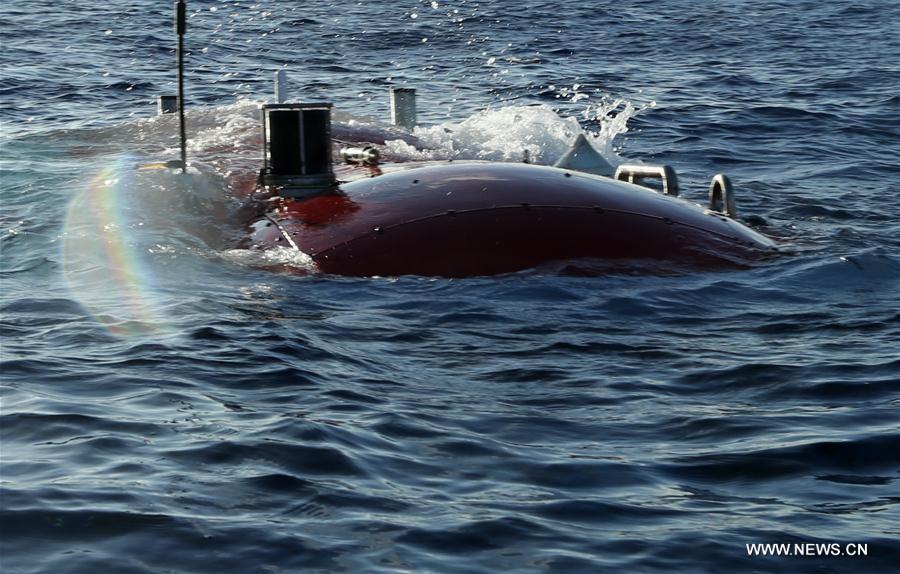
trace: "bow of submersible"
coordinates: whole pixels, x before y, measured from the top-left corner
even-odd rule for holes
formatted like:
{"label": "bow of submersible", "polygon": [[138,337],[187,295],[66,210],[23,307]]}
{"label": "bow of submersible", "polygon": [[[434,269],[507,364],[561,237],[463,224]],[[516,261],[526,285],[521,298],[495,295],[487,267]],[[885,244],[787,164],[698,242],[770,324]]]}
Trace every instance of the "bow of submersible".
{"label": "bow of submersible", "polygon": [[[417,162],[378,165],[378,151],[371,147],[341,149],[339,155],[346,164],[335,166],[331,135],[331,104],[266,104],[261,106],[264,154],[258,185],[273,194],[271,210],[253,224],[251,240],[255,249],[286,248],[304,253],[321,273],[352,276],[388,276],[409,275],[463,277],[501,274],[572,260],[600,261],[605,269],[633,266],[636,260],[655,260],[700,267],[732,267],[765,257],[776,249],[775,243],[736,220],[731,184],[723,174],[713,178],[708,209],[679,198],[675,172],[668,167],[620,166],[611,177],[580,171],[594,153],[601,169],[612,168],[580,138],[558,167],[513,163],[469,161]],[[651,178],[662,181],[662,192],[636,184]]]}

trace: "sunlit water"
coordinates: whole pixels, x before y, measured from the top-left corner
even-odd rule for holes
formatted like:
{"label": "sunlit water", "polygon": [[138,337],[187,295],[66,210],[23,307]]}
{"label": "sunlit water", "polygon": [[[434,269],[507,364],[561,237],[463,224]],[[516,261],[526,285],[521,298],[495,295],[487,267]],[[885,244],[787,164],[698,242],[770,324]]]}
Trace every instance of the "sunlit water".
{"label": "sunlit water", "polygon": [[[320,3],[190,0],[188,85],[191,174],[138,167],[177,157],[177,126],[173,117],[155,117],[155,96],[175,92],[171,2],[33,1],[2,9],[2,182],[0,186],[2,375],[0,426],[0,570],[8,572],[892,572],[900,561],[900,201],[900,34],[900,10],[894,2],[592,2],[574,6],[535,0]],[[335,132],[343,138],[386,139],[383,155],[397,160],[458,158],[518,161],[526,148],[537,163],[552,164],[582,131],[611,162],[668,163],[678,170],[685,196],[702,204],[711,175],[725,171],[735,183],[740,213],[784,245],[784,257],[747,270],[699,273],[660,265],[584,278],[553,269],[466,280],[403,278],[350,279],[290,273],[310,263],[289,250],[260,253],[244,248],[245,223],[258,206],[246,192],[260,158],[256,105],[270,97],[273,71],[285,67],[296,99],[335,102]],[[867,543],[867,557],[750,557],[746,543]],[[410,134],[388,127],[388,87],[417,87],[422,126]]]}

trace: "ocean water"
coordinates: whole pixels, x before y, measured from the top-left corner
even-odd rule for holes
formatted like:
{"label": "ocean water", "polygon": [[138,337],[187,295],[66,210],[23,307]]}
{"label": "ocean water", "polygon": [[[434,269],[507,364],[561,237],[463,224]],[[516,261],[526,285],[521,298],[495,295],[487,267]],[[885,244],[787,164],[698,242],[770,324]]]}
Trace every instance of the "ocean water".
{"label": "ocean water", "polygon": [[[172,117],[155,117],[155,96],[175,92],[172,3],[29,0],[0,10],[2,126],[0,349],[0,571],[5,573],[396,572],[896,572],[900,557],[900,6],[894,1],[598,1],[570,4],[540,0],[354,2],[188,1],[187,118],[192,172],[187,177],[136,167],[177,157],[177,127]],[[272,74],[287,68],[296,99],[335,102],[335,130],[346,139],[384,137],[390,159],[460,158],[518,161],[526,148],[539,163],[554,163],[577,133],[586,133],[612,163],[670,164],[679,172],[684,195],[702,204],[710,176],[725,171],[735,183],[740,214],[782,244],[783,256],[748,269],[709,272],[656,266],[583,276],[559,266],[498,277],[457,280],[411,277],[343,278],[297,273],[306,263],[290,253],[244,250],[245,224],[258,207],[246,193],[260,158],[256,105],[270,97]],[[388,127],[388,87],[416,87],[422,127],[405,134]],[[750,556],[748,543],[836,544],[843,555]],[[849,556],[846,544],[864,544],[866,556]]]}

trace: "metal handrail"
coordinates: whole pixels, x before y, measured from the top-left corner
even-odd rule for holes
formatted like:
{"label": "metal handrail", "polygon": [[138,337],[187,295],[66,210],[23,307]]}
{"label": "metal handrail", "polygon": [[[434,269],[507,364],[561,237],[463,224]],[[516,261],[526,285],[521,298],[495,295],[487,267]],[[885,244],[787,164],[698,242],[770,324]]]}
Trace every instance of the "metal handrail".
{"label": "metal handrail", "polygon": [[647,178],[660,179],[663,185],[663,193],[672,196],[679,196],[679,187],[676,173],[672,167],[667,165],[659,166],[627,165],[621,165],[615,170],[614,179],[640,185],[640,181]]}
{"label": "metal handrail", "polygon": [[710,184],[708,208],[712,211],[723,213],[728,217],[735,218],[737,213],[732,183],[726,175],[720,173],[714,176]]}

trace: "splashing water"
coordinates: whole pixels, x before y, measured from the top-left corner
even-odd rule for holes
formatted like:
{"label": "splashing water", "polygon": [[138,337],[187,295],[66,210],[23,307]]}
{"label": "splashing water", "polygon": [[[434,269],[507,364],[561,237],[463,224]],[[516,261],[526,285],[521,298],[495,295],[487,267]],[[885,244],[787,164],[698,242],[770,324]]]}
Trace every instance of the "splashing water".
{"label": "splashing water", "polygon": [[271,249],[262,250],[254,249],[230,249],[222,252],[222,257],[227,261],[244,266],[270,269],[274,271],[289,269],[295,272],[305,272],[312,273],[316,271],[315,263],[310,256],[303,252],[289,247],[276,247]]}
{"label": "splashing water", "polygon": [[427,127],[416,127],[412,133],[423,143],[424,149],[418,149],[401,140],[389,140],[386,144],[387,157],[416,160],[471,159],[498,161],[521,161],[526,152],[534,163],[552,165],[567,151],[577,135],[584,133],[595,148],[612,164],[622,163],[613,152],[613,139],[627,131],[627,121],[641,110],[625,100],[615,99],[589,105],[581,112],[585,123],[600,124],[597,132],[586,131],[575,117],[561,117],[551,106],[544,104],[533,106],[511,106],[482,111],[458,123],[449,122]]}

